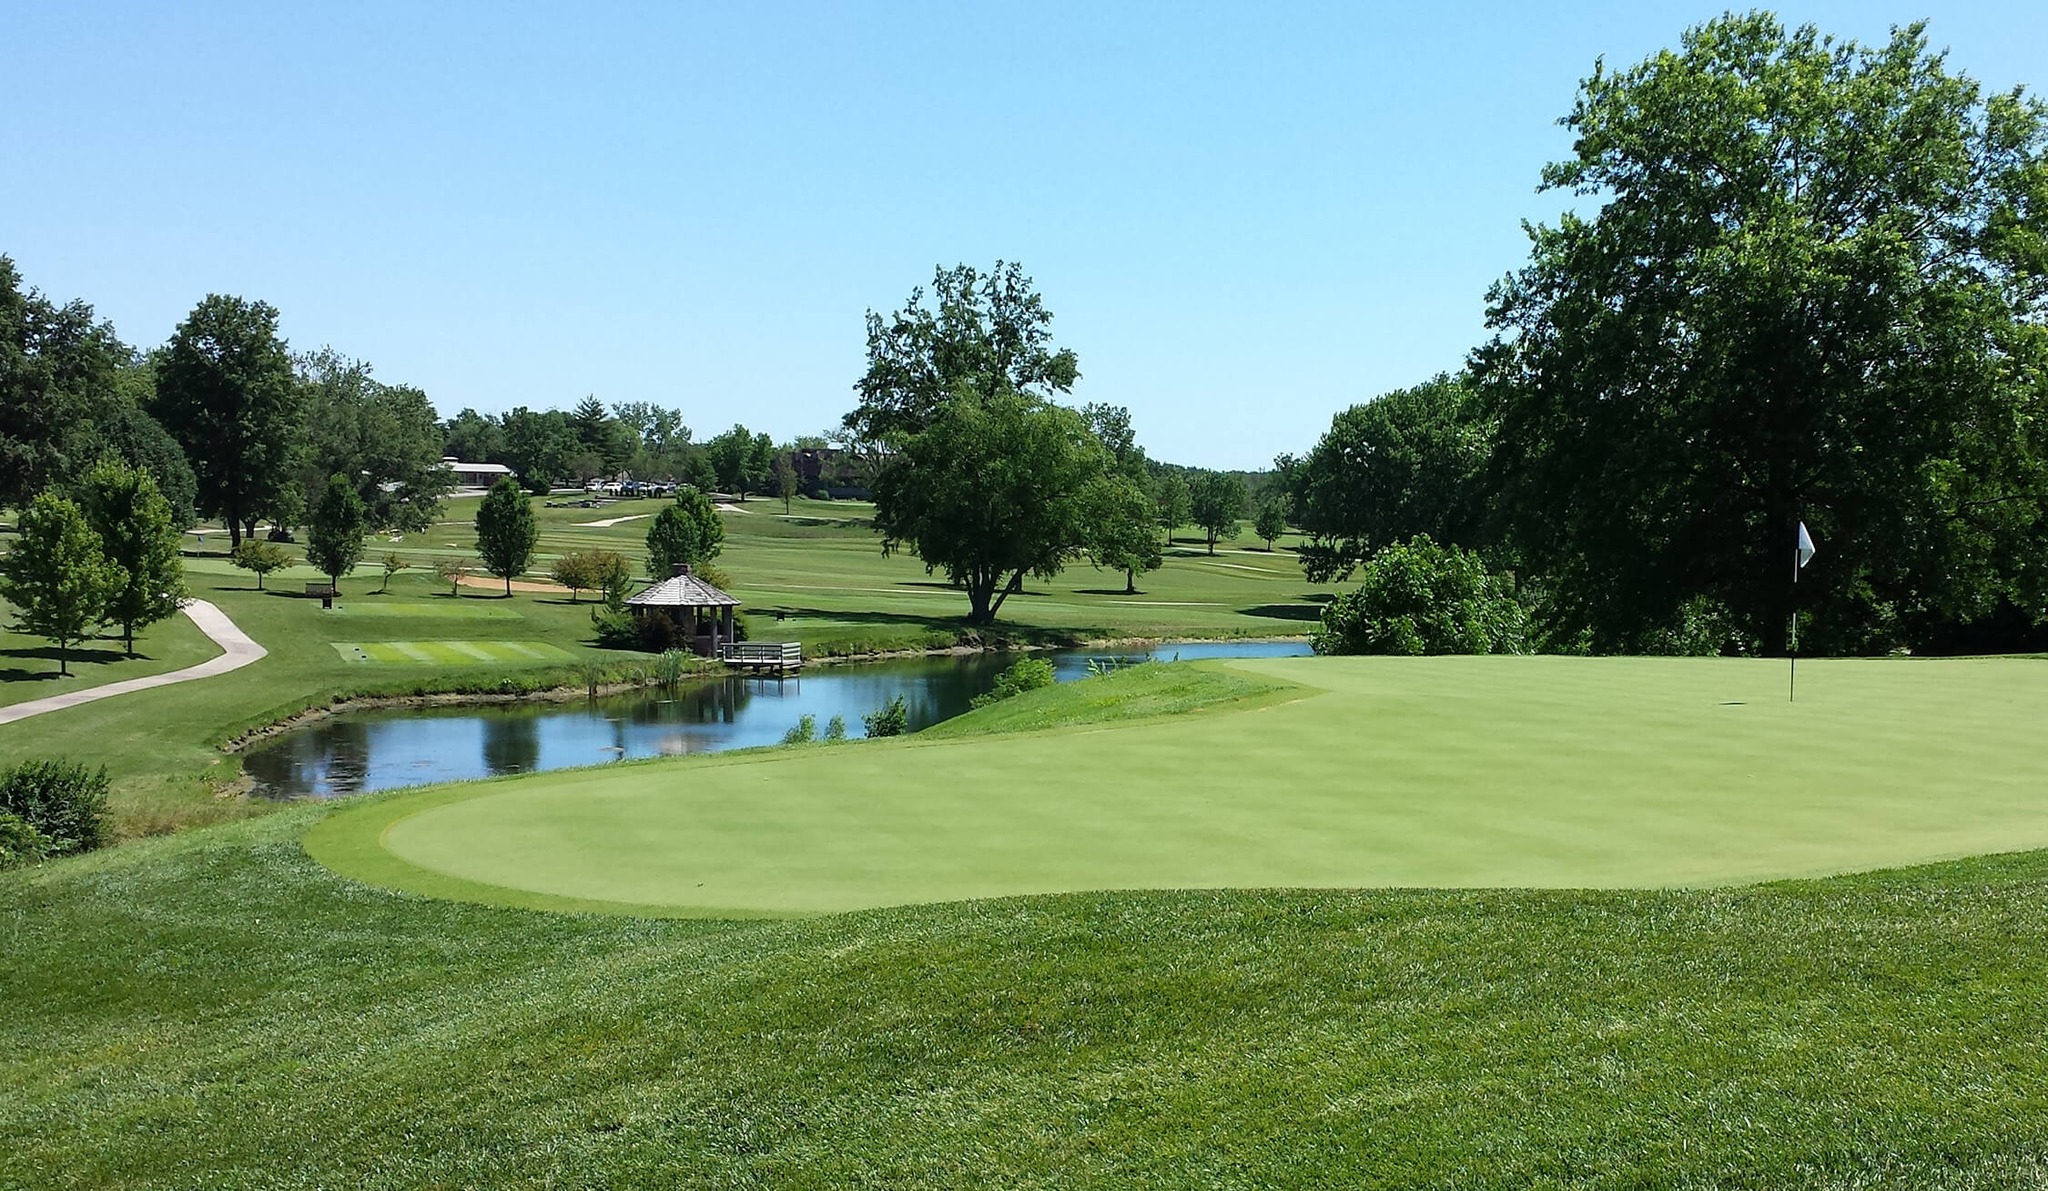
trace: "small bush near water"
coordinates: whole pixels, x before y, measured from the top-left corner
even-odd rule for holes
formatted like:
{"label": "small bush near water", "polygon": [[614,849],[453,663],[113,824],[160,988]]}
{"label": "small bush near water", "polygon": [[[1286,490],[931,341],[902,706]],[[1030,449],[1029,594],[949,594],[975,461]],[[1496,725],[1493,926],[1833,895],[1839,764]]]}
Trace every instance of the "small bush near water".
{"label": "small bush near water", "polygon": [[1020,660],[999,674],[992,690],[974,697],[970,702],[970,707],[978,709],[1029,691],[1053,685],[1055,681],[1054,668],[1049,660],[1028,657]]}
{"label": "small bush near water", "polygon": [[109,783],[105,767],[93,771],[78,763],[37,759],[0,772],[0,867],[47,857],[92,850],[106,843],[104,817]]}
{"label": "small bush near water", "polygon": [[816,738],[816,716],[806,714],[801,717],[798,723],[786,732],[782,741],[785,745],[808,744]]}
{"label": "small bush near water", "polygon": [[888,704],[874,712],[863,717],[867,737],[885,737],[903,735],[907,730],[907,707],[903,698],[900,694]]}

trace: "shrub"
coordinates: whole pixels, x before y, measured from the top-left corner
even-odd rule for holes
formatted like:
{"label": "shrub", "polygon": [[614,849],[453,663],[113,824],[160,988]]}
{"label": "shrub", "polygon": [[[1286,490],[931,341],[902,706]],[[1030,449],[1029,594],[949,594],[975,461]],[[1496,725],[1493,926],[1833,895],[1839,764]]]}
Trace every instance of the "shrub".
{"label": "shrub", "polygon": [[1026,658],[1020,660],[999,674],[993,689],[970,700],[970,708],[981,708],[1025,692],[1052,685],[1055,681],[1054,669],[1050,661],[1040,658]]}
{"label": "shrub", "polygon": [[655,612],[636,618],[638,634],[638,647],[646,652],[664,654],[675,650],[682,637],[680,629],[669,616]]}
{"label": "shrub", "polygon": [[80,763],[37,759],[0,772],[0,812],[18,818],[46,841],[46,855],[57,855],[92,850],[106,842],[102,818],[106,807],[108,779],[105,769],[89,770]]}
{"label": "shrub", "polygon": [[591,618],[595,631],[597,642],[601,647],[619,649],[637,649],[640,641],[640,627],[636,618],[623,610],[604,609],[592,611]]}
{"label": "shrub", "polygon": [[0,870],[35,862],[50,854],[50,841],[30,823],[13,813],[0,811]]}
{"label": "shrub", "polygon": [[1357,589],[1341,594],[1326,607],[1312,641],[1316,653],[1404,655],[1517,653],[1526,651],[1528,617],[1506,578],[1489,574],[1478,556],[1455,546],[1440,546],[1426,535],[1417,535],[1407,543],[1384,547],[1362,568]]}
{"label": "shrub", "polygon": [[903,735],[907,730],[907,708],[903,697],[898,695],[889,704],[863,717],[867,737],[886,737]]}
{"label": "shrub", "polygon": [[843,715],[834,715],[828,722],[822,739],[826,742],[835,742],[844,741],[847,737],[847,728]]}
{"label": "shrub", "polygon": [[781,742],[786,745],[810,744],[816,737],[816,721],[813,715],[806,714],[801,717],[798,723],[787,731]]}

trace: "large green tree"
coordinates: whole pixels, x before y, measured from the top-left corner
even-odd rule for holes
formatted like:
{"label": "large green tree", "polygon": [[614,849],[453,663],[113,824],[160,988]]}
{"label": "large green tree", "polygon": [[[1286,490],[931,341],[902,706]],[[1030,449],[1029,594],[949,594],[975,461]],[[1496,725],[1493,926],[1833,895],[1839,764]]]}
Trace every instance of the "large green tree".
{"label": "large green tree", "polygon": [[104,617],[121,626],[125,651],[132,657],[136,630],[175,615],[187,593],[179,545],[180,529],[171,506],[149,473],[111,456],[97,463],[84,477],[78,488],[79,504],[102,545],[104,555],[118,573],[118,581],[108,593]]}
{"label": "large green tree", "polygon": [[915,289],[902,309],[886,317],[871,310],[867,315],[867,369],[856,386],[860,401],[842,424],[856,442],[890,447],[901,436],[918,433],[962,390],[987,395],[1009,392],[1042,398],[1070,391],[1079,375],[1076,353],[1051,345],[1051,315],[1019,264],[999,261],[987,274],[967,265],[936,269],[931,290]]}
{"label": "large green tree", "polygon": [[277,333],[278,311],[266,303],[213,293],[202,300],[176,330],[156,361],[157,394],[152,412],[183,448],[197,478],[199,513],[224,519],[234,546],[260,516],[278,514],[295,504],[296,453],[301,431],[300,402],[289,353]]}
{"label": "large green tree", "polygon": [[530,499],[520,485],[512,477],[503,477],[492,486],[479,506],[475,521],[478,554],[488,572],[505,580],[505,596],[511,596],[511,580],[527,570],[537,541],[538,531]]}
{"label": "large green tree", "polygon": [[657,581],[671,577],[677,566],[702,564],[721,552],[724,533],[723,524],[715,507],[705,493],[693,488],[680,490],[673,502],[656,515],[645,537],[648,574]]}
{"label": "large green tree", "polygon": [[1479,481],[1489,453],[1491,434],[1472,389],[1461,379],[1442,375],[1422,385],[1395,391],[1335,415],[1331,427],[1304,459],[1282,459],[1295,521],[1309,538],[1300,551],[1305,571],[1316,582],[1348,577],[1357,564],[1383,547],[1423,534],[1438,542],[1471,546],[1486,505]]}
{"label": "large green tree", "polygon": [[885,551],[907,546],[932,571],[941,571],[967,592],[971,624],[991,624],[1008,594],[1028,574],[1051,578],[1085,545],[1087,495],[1092,484],[1108,472],[1108,454],[1080,413],[1027,395],[1007,391],[984,397],[969,390],[942,404],[920,432],[901,436],[875,483],[876,527],[884,536]]}
{"label": "large green tree", "polygon": [[365,507],[349,477],[335,473],[329,480],[313,508],[308,530],[307,561],[329,577],[334,586],[360,562],[364,549],[364,535],[369,527]]}
{"label": "large green tree", "polygon": [[1790,562],[1796,524],[1804,519],[1826,547],[1796,591],[1812,618],[1801,644],[1836,650],[1882,649],[2009,602],[2037,617],[2048,608],[2048,334],[2048,108],[2017,91],[1989,95],[1929,51],[1920,25],[1896,30],[1886,44],[1864,47],[1756,14],[1720,18],[1687,32],[1680,46],[1620,72],[1596,66],[1565,123],[1576,136],[1574,155],[1545,169],[1544,186],[1586,197],[1592,213],[1533,228],[1530,263],[1495,287],[1488,317],[1499,335],[1476,355],[1475,372],[1499,421],[1491,484],[1523,564],[1542,583],[1555,627],[1583,626],[1595,649],[1629,649],[1663,632],[1702,598],[1721,604],[1757,647],[1781,650],[1794,594]]}
{"label": "large green tree", "polygon": [[505,464],[511,467],[524,485],[536,492],[545,493],[557,482],[570,475],[570,459],[579,445],[567,415],[558,410],[534,411],[521,406],[503,415],[503,450]]}
{"label": "large green tree", "polygon": [[19,518],[18,537],[9,553],[0,560],[0,594],[15,610],[14,630],[54,641],[58,650],[61,674],[68,674],[68,650],[103,622],[107,602],[120,586],[123,578],[119,568],[106,559],[102,543],[76,502],[46,490],[29,504]]}
{"label": "large green tree", "polygon": [[300,483],[307,508],[318,503],[332,475],[348,477],[372,526],[422,532],[438,517],[442,499],[454,486],[453,474],[441,465],[444,430],[425,394],[416,387],[378,383],[367,363],[346,358],[328,347],[297,360],[306,442],[300,461]]}
{"label": "large green tree", "polygon": [[1194,523],[1206,532],[1208,553],[1214,555],[1217,540],[1235,539],[1240,531],[1240,521],[1249,505],[1249,493],[1243,480],[1235,474],[1217,471],[1206,471],[1199,474],[1190,485],[1190,514]]}
{"label": "large green tree", "polygon": [[11,259],[0,255],[0,507],[20,507],[49,485],[72,482],[98,459],[110,454],[144,469],[155,478],[181,526],[192,521],[196,486],[183,453],[142,406],[154,397],[155,381],[150,367],[80,300],[58,305],[24,285]]}
{"label": "large green tree", "polygon": [[1155,527],[1157,507],[1136,480],[1116,468],[1112,453],[1111,470],[1094,481],[1087,490],[1082,503],[1084,549],[1096,566],[1124,572],[1126,579],[1125,594],[1136,594],[1135,577],[1159,568],[1163,560],[1161,545]]}

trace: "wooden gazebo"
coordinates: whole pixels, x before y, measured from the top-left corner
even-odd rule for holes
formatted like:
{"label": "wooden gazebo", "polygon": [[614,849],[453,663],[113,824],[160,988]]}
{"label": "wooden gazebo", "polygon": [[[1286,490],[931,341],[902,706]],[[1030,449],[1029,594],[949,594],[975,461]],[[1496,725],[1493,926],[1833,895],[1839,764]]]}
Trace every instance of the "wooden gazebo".
{"label": "wooden gazebo", "polygon": [[659,615],[669,618],[692,650],[700,656],[717,658],[723,656],[724,648],[733,642],[734,610],[741,604],[738,599],[693,575],[688,564],[677,566],[675,575],[629,598],[626,602],[636,617]]}

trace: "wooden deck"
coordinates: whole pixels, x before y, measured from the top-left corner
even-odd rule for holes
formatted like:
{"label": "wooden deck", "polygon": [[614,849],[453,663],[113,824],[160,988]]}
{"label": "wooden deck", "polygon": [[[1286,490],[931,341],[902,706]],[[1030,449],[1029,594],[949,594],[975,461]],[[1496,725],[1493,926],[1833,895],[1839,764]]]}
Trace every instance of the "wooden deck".
{"label": "wooden deck", "polygon": [[779,673],[800,669],[803,663],[800,644],[795,642],[775,643],[744,642],[724,645],[720,650],[720,658],[730,667],[755,670],[772,670]]}

